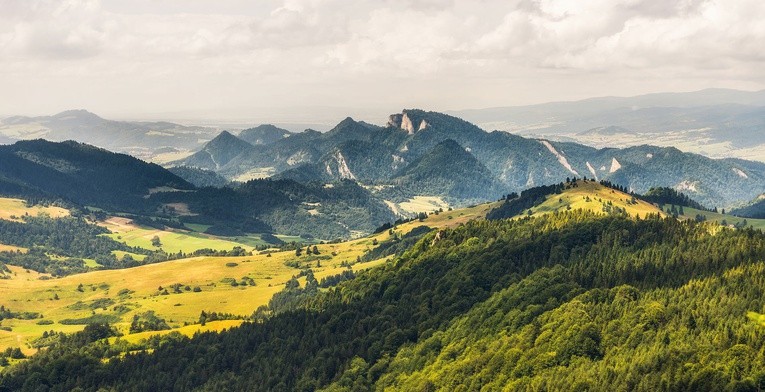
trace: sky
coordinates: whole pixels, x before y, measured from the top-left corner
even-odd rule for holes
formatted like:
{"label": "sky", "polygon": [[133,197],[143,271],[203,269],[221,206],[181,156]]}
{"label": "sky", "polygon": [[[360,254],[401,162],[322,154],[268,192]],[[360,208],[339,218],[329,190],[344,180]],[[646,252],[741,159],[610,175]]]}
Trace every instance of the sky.
{"label": "sky", "polygon": [[112,118],[174,118],[295,121],[322,121],[345,114],[366,120],[413,107],[439,111],[519,105],[602,96],[628,96],[654,92],[699,90],[714,87],[754,90],[765,89],[765,2],[758,0],[591,0],[249,0],[0,0],[0,115],[40,115],[81,108]]}

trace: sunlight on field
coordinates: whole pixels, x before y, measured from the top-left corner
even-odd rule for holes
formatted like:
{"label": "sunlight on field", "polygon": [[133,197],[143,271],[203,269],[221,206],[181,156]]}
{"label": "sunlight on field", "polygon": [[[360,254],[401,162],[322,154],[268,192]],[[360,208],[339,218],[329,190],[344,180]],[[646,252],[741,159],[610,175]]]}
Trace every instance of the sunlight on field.
{"label": "sunlight on field", "polygon": [[233,178],[234,181],[245,182],[255,179],[261,179],[270,177],[276,173],[275,168],[271,167],[267,167],[263,168],[256,168],[252,169]]}
{"label": "sunlight on field", "polygon": [[57,218],[64,217],[69,215],[69,211],[61,207],[51,206],[46,207],[42,206],[37,206],[27,207],[24,200],[11,198],[0,198],[0,219],[16,221],[23,221],[19,218],[25,215],[36,216],[42,214],[46,214],[53,218]]}
{"label": "sunlight on field", "polygon": [[156,163],[161,165],[170,163],[171,162],[181,160],[188,157],[193,154],[193,151],[179,151],[175,152],[170,152],[157,154],[150,157],[147,159],[151,162]]}
{"label": "sunlight on field", "polygon": [[123,242],[130,246],[135,246],[147,249],[159,249],[151,244],[154,236],[160,237],[161,248],[167,252],[174,253],[181,251],[187,253],[206,248],[218,250],[230,250],[236,246],[240,246],[250,251],[257,245],[266,243],[257,239],[249,240],[246,244],[196,232],[175,230],[163,230],[135,225],[130,219],[121,217],[111,217],[105,221],[97,223],[113,232],[109,237],[119,242]]}
{"label": "sunlight on field", "polygon": [[409,213],[430,212],[441,208],[445,210],[448,209],[449,205],[442,198],[433,196],[416,196],[405,202],[398,203],[398,208],[403,211]]}
{"label": "sunlight on field", "polygon": [[[103,270],[53,279],[45,275],[11,266],[11,279],[0,279],[0,304],[16,312],[40,312],[43,318],[34,320],[5,319],[0,325],[10,327],[13,331],[0,331],[0,349],[21,346],[27,354],[34,352],[25,343],[47,331],[73,332],[82,329],[85,325],[61,325],[62,320],[88,317],[94,315],[112,315],[119,318],[113,324],[124,333],[128,332],[129,323],[134,314],[153,310],[175,328],[198,321],[201,311],[213,311],[248,316],[259,306],[267,304],[274,293],[282,290],[289,279],[299,274],[300,270],[286,265],[286,261],[297,260],[313,269],[318,280],[341,272],[346,269],[341,263],[352,263],[373,245],[370,238],[334,244],[316,245],[321,255],[296,257],[294,251],[272,253],[271,258],[264,254],[242,257],[200,257],[177,260],[120,270]],[[384,260],[354,264],[353,269],[358,271],[382,264]],[[241,281],[245,277],[252,278],[256,284],[232,286],[231,280]],[[173,284],[180,284],[180,293],[174,293]],[[115,307],[122,307],[124,313],[115,312]],[[169,291],[163,296],[164,289]]]}
{"label": "sunlight on field", "polygon": [[591,182],[577,181],[577,186],[567,189],[561,194],[555,194],[548,196],[544,202],[536,207],[532,208],[532,216],[537,216],[559,211],[564,211],[568,209],[577,210],[577,209],[588,210],[598,213],[603,213],[604,204],[609,204],[613,207],[626,208],[626,212],[632,216],[638,215],[643,218],[648,214],[654,214],[659,213],[663,216],[665,216],[658,207],[650,203],[637,199],[635,204],[631,203],[631,196],[625,193],[606,187],[595,182]]}
{"label": "sunlight on field", "polygon": [[700,215],[706,218],[707,221],[720,223],[720,224],[724,223],[729,226],[738,224],[742,224],[746,220],[747,225],[757,229],[761,229],[765,230],[765,219],[743,218],[725,214],[699,210],[688,207],[683,207],[684,217],[691,219],[695,219],[696,215]]}
{"label": "sunlight on field", "polygon": [[466,223],[471,220],[484,219],[489,211],[499,206],[500,202],[493,202],[489,203],[485,203],[466,208],[449,211],[446,209],[442,212],[429,214],[426,219],[422,221],[416,220],[396,226],[396,230],[404,234],[409,232],[416,227],[425,226],[436,228],[452,228]]}
{"label": "sunlight on field", "polygon": [[26,248],[10,245],[0,244],[0,252],[6,252],[6,251],[10,252],[14,252],[18,251],[24,253],[28,252],[28,249]]}
{"label": "sunlight on field", "polygon": [[[273,295],[283,289],[286,282],[302,270],[289,265],[297,261],[301,267],[310,267],[318,280],[342,273],[350,263],[355,272],[385,264],[387,258],[357,264],[358,258],[375,247],[375,241],[381,242],[390,238],[388,230],[374,235],[340,243],[316,244],[320,255],[296,255],[294,250],[240,257],[199,257],[176,260],[119,270],[103,270],[57,278],[10,265],[9,279],[0,279],[0,303],[15,312],[39,312],[42,318],[31,320],[6,319],[0,325],[12,331],[0,330],[0,350],[10,347],[20,347],[27,355],[35,352],[27,344],[47,331],[74,332],[84,328],[84,321],[76,325],[62,325],[61,320],[105,317],[131,341],[137,341],[156,333],[127,334],[133,315],[152,310],[175,330],[188,335],[200,330],[220,330],[238,325],[241,320],[210,322],[204,327],[196,324],[202,311],[249,316],[261,305],[266,305]],[[135,226],[128,218],[113,217],[101,224],[113,231],[110,237],[133,246],[152,248],[151,239],[155,234],[159,237],[165,250],[189,252],[201,248],[230,249],[240,243],[189,232],[173,232]],[[406,233],[419,226],[440,227],[455,227],[474,219],[481,219],[499,203],[486,203],[474,207],[428,215],[422,222],[418,220],[397,226],[396,232]],[[128,254],[139,261],[143,256],[116,250],[115,255],[120,259]],[[278,236],[285,241],[302,241],[299,237]],[[241,284],[245,278],[254,280],[255,285]],[[302,285],[306,278],[299,278]]]}

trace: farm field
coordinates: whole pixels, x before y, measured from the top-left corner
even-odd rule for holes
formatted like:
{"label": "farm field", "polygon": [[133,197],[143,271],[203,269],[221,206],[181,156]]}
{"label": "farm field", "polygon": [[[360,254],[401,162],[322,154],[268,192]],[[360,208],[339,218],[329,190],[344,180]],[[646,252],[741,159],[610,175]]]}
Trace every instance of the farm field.
{"label": "farm field", "polygon": [[97,224],[112,231],[107,236],[119,242],[123,242],[130,246],[135,246],[147,249],[159,249],[152,245],[152,237],[157,236],[161,242],[160,248],[170,253],[176,253],[180,251],[186,253],[205,248],[217,250],[230,250],[236,246],[241,246],[250,252],[255,246],[267,244],[258,238],[248,239],[247,244],[197,232],[191,231],[172,230],[168,229],[164,230],[136,225],[129,218],[119,217],[112,217]]}
{"label": "farm field", "polygon": [[[0,325],[11,330],[0,330],[0,350],[10,347],[20,347],[27,355],[36,351],[28,345],[46,331],[73,332],[83,329],[85,323],[68,325],[70,319],[107,318],[125,335],[120,338],[134,342],[155,334],[164,334],[172,331],[145,332],[129,335],[129,325],[134,315],[152,310],[176,331],[189,335],[199,331],[218,330],[238,325],[241,320],[225,320],[208,323],[204,326],[197,324],[201,311],[248,316],[261,305],[266,305],[273,295],[283,289],[286,282],[301,271],[300,267],[310,267],[318,280],[345,271],[347,264],[353,264],[350,268],[357,272],[384,264],[385,259],[356,264],[357,259],[375,246],[375,241],[382,242],[391,237],[388,231],[341,243],[315,244],[321,254],[296,256],[295,250],[239,257],[194,257],[118,270],[102,270],[56,278],[10,265],[11,279],[0,279],[0,304],[15,312],[38,312],[43,317],[32,320],[4,319]],[[108,235],[131,246],[151,247],[151,237],[159,236],[165,250],[189,252],[201,248],[230,249],[234,246],[242,246],[249,251],[254,248],[241,243],[190,232],[183,233],[139,227],[125,218],[112,217],[103,224],[114,233]],[[422,221],[417,220],[399,225],[394,230],[404,235],[418,226],[441,227],[455,227],[471,220],[483,218],[498,203],[487,203],[468,208],[431,214]],[[120,251],[115,253],[120,258],[127,254],[139,260],[143,256]],[[230,284],[233,280],[240,282],[246,278],[256,285]],[[279,236],[283,241],[302,241],[299,237]],[[300,278],[301,285],[305,283],[305,278]]]}
{"label": "farm field", "polygon": [[[346,243],[317,245],[321,255],[296,257],[294,251],[276,252],[269,257],[264,254],[241,257],[199,257],[176,260],[127,269],[97,271],[54,279],[10,265],[11,278],[0,280],[0,304],[15,312],[39,312],[43,318],[31,320],[7,319],[0,324],[4,327],[10,327],[11,331],[0,330],[0,349],[19,346],[27,353],[34,352],[25,344],[47,331],[72,332],[82,329],[85,325],[62,325],[61,321],[99,316],[111,319],[118,329],[126,335],[133,315],[152,310],[174,328],[183,327],[185,323],[196,323],[202,311],[249,316],[257,307],[267,304],[273,294],[283,289],[286,282],[301,271],[297,268],[288,266],[285,262],[292,261],[310,265],[317,279],[340,273],[347,268],[340,264],[355,262],[372,244],[372,239],[367,238]],[[351,269],[358,271],[382,264],[384,259],[355,265]],[[232,281],[242,282],[243,278],[251,278],[255,285],[231,285]],[[183,330],[192,333],[197,330],[192,326]],[[179,283],[178,293],[171,287]]]}
{"label": "farm field", "polygon": [[0,219],[15,221],[21,221],[20,217],[25,215],[38,216],[41,214],[46,214],[54,218],[64,217],[69,215],[69,210],[55,206],[34,206],[28,207],[24,200],[12,198],[0,198]]}

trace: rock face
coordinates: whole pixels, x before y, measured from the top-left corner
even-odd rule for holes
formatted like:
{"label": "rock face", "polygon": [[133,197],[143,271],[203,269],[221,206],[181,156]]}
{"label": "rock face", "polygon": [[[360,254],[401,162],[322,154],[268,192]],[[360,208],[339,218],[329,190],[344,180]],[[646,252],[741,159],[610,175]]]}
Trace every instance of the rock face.
{"label": "rock face", "polygon": [[417,123],[417,119],[412,119],[405,109],[402,114],[394,114],[390,116],[389,115],[388,126],[401,129],[406,131],[410,136],[419,131],[425,130],[429,125],[426,120],[422,119],[416,127],[414,123]]}

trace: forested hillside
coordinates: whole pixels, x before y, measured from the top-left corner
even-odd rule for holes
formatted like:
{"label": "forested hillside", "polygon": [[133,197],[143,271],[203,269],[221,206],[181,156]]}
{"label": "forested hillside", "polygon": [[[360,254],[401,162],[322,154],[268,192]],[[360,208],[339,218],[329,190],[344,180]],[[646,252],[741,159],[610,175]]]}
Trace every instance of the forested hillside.
{"label": "forested hillside", "polygon": [[765,329],[746,315],[764,310],[765,235],[761,231],[724,229],[717,225],[650,216],[639,219],[577,211],[564,211],[533,218],[471,222],[455,228],[431,232],[391,265],[369,271],[326,292],[288,284],[287,299],[294,298],[294,304],[263,319],[222,334],[203,334],[192,339],[177,337],[149,352],[138,353],[104,363],[99,359],[109,351],[103,344],[86,344],[95,338],[66,341],[4,373],[0,382],[3,389],[32,390],[48,385],[54,390],[113,388],[121,390],[247,390],[255,386],[263,390],[503,390],[756,390],[765,384]]}
{"label": "forested hillside", "polygon": [[83,205],[91,205],[125,211],[150,211],[156,206],[146,201],[145,197],[159,188],[166,189],[191,190],[194,186],[157,165],[147,163],[127,155],[114,153],[88,145],[70,141],[58,143],[41,140],[19,141],[12,145],[0,146],[0,194],[25,197],[33,196],[38,198],[63,199]]}

